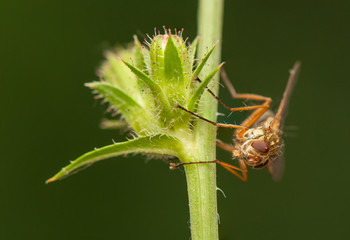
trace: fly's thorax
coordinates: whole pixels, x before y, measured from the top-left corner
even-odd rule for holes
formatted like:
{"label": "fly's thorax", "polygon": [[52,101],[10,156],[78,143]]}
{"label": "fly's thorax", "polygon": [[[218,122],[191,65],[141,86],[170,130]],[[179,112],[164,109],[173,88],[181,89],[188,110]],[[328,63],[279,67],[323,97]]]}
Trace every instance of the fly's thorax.
{"label": "fly's thorax", "polygon": [[256,128],[252,128],[247,130],[244,134],[242,138],[248,140],[257,139],[263,136],[264,136],[265,132],[262,127],[258,127]]}

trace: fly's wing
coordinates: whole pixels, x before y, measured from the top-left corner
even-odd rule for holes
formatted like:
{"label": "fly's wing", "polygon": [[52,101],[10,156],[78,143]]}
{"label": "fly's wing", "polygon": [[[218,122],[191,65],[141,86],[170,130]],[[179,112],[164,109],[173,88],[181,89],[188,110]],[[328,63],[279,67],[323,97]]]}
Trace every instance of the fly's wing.
{"label": "fly's wing", "polygon": [[284,92],[283,97],[280,104],[273,123],[272,126],[273,129],[279,129],[279,130],[283,129],[286,115],[287,113],[289,101],[293,90],[298,78],[300,67],[300,62],[297,61],[294,65],[292,69],[290,70],[290,74],[286,88]]}
{"label": "fly's wing", "polygon": [[269,162],[268,166],[267,166],[270,173],[272,177],[275,181],[277,181],[281,180],[282,177],[284,172],[285,163],[283,154],[277,156],[277,158],[272,161]]}
{"label": "fly's wing", "polygon": [[[290,70],[290,74],[286,88],[284,92],[283,97],[280,104],[272,124],[272,128],[274,131],[278,132],[281,138],[282,133],[282,129],[283,129],[288,108],[289,101],[293,90],[298,78],[300,67],[300,62],[297,61],[294,65],[292,69]],[[273,179],[277,181],[281,179],[284,171],[285,163],[283,153],[283,149],[281,150],[277,157],[273,160],[269,162],[268,169]],[[281,148],[283,148],[283,143],[282,144]]]}
{"label": "fly's wing", "polygon": [[270,118],[274,118],[275,114],[272,110],[267,110],[252,126],[253,128],[260,127],[264,127],[267,119]]}

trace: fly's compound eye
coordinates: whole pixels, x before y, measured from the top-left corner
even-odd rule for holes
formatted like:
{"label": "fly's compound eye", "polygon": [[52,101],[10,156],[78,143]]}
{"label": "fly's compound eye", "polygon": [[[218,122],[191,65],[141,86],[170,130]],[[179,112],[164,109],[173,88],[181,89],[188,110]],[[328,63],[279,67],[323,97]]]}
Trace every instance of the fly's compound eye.
{"label": "fly's compound eye", "polygon": [[267,142],[263,140],[256,140],[258,141],[254,141],[251,145],[254,149],[262,153],[268,153],[269,151],[269,146]]}

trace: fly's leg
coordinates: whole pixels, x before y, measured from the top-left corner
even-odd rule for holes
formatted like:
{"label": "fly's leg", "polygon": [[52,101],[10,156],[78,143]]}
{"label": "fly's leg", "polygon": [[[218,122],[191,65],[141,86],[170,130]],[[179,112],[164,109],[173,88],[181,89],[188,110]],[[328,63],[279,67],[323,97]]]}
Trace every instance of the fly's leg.
{"label": "fly's leg", "polygon": [[[241,179],[241,180],[246,182],[248,179],[247,171],[247,167],[244,161],[245,160],[239,159],[239,163],[240,167],[239,168],[230,164],[217,160],[217,163],[236,176]],[[238,173],[237,170],[241,172],[241,174]]]}
{"label": "fly's leg", "polygon": [[[232,97],[236,99],[245,99],[259,101],[264,101],[263,104],[255,106],[255,107],[259,107],[254,111],[241,123],[241,126],[248,128],[254,124],[270,107],[271,102],[272,102],[271,98],[255,94],[238,94],[229,80],[224,70],[221,70],[221,73],[222,79],[231,94]],[[241,138],[246,131],[247,130],[242,131],[238,129],[235,131],[235,135]]]}
{"label": "fly's leg", "polygon": [[218,127],[231,128],[241,129],[245,129],[247,128],[239,125],[229,124],[216,123],[200,116],[190,111],[179,105],[174,106],[177,108],[179,108],[187,112],[196,117],[209,123]]}
{"label": "fly's leg", "polygon": [[[201,164],[216,163],[220,165],[243,181],[247,181],[248,178],[247,173],[247,168],[245,162],[241,159],[239,159],[240,168],[227,163],[223,162],[219,160],[209,161],[189,162],[175,163],[171,163],[170,165],[170,169],[175,169],[179,167],[184,165],[197,164]],[[241,173],[241,174],[239,173],[240,171]]]}
{"label": "fly's leg", "polygon": [[[239,161],[240,168],[238,168],[230,164],[224,162],[218,161],[217,163],[219,164],[226,169],[242,180],[246,182],[248,178],[247,173],[247,167],[245,162],[241,159],[237,160]],[[216,145],[226,151],[228,151],[232,153],[234,150],[234,149],[233,145],[225,143],[219,140],[216,140]],[[238,170],[241,171],[242,175],[241,175],[236,171],[234,170]]]}
{"label": "fly's leg", "polygon": [[[217,96],[207,87],[206,88],[206,89],[217,101],[221,103],[224,107],[233,112],[238,111],[252,110],[262,108],[269,108],[269,105],[268,107],[264,104],[260,105],[248,106],[242,107],[238,107],[232,108],[230,107],[226,104]],[[245,99],[249,99],[261,101],[266,100],[264,99],[254,99],[250,97],[249,97]],[[201,82],[201,81],[196,75],[194,79],[195,80]],[[254,96],[258,96],[260,95],[250,94],[243,94],[246,95]],[[234,90],[232,84],[230,87]],[[238,98],[240,97],[236,97],[234,98]]]}
{"label": "fly's leg", "polygon": [[232,153],[234,149],[233,145],[225,143],[217,139],[216,142],[216,146],[217,146],[224,150]]}
{"label": "fly's leg", "polygon": [[[248,106],[245,107],[231,108],[228,106],[208,88],[206,88],[208,92],[227,108],[231,111],[256,110],[240,125],[226,124],[216,123],[200,116],[190,111],[179,105],[174,106],[183,110],[189,113],[198,118],[218,127],[232,128],[236,128],[235,135],[241,137],[242,137],[249,127],[255,123],[269,108],[271,103],[271,99],[269,98],[254,94],[237,94],[227,78],[225,72],[223,76],[225,82],[231,93],[234,98],[245,99],[249,99],[259,101],[266,101],[262,105]],[[197,76],[193,79],[202,82]]]}
{"label": "fly's leg", "polygon": [[[224,70],[221,70],[222,79],[229,90],[233,98],[240,99],[245,99],[259,101],[264,101],[264,103],[260,105],[256,105],[243,107],[232,108],[227,105],[208,88],[205,89],[226,108],[233,112],[237,111],[241,111],[254,110],[241,124],[241,126],[245,127],[245,129],[238,129],[235,131],[235,135],[241,137],[242,137],[246,130],[256,122],[269,108],[272,101],[271,98],[270,98],[255,94],[238,94],[235,90],[233,86],[230,82]],[[193,79],[201,82],[201,81],[197,76]]]}

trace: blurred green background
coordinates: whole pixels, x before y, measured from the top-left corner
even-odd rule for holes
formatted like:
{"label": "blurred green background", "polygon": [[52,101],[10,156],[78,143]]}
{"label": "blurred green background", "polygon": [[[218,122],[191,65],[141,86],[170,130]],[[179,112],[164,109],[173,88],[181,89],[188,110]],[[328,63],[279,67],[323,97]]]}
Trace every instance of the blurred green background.
{"label": "blurred green background", "polygon": [[[196,35],[197,2],[183,0],[171,1],[78,1],[56,0],[46,1],[0,0],[0,79],[1,83],[0,152],[0,239],[8,240],[23,239],[43,240],[50,239],[190,239],[189,219],[184,170],[170,171],[167,164],[159,160],[146,161],[142,156],[121,157],[104,161],[59,182],[45,185],[44,181],[73,159],[90,150],[112,143],[112,138],[122,142],[126,137],[123,132],[101,130],[98,126],[105,113],[106,106],[94,101],[92,94],[83,84],[97,79],[95,72],[103,58],[103,52],[118,43],[127,44],[136,32],[142,39],[146,33],[153,34],[153,27],[185,28],[184,36],[193,39]],[[349,125],[350,5],[349,1],[236,1],[226,1],[224,26],[222,59],[227,63],[225,68],[238,91],[256,93],[272,97],[274,101],[273,110],[277,107],[288,77],[288,71],[296,60],[302,60],[302,71],[292,98],[286,125],[286,171],[283,180],[277,183],[272,180],[266,170],[250,170],[248,183],[242,182],[222,168],[218,168],[218,185],[227,195],[218,194],[220,222],[220,239],[343,239],[349,236],[349,168]],[[241,122],[245,113],[235,113],[229,117],[227,111],[220,107],[225,116],[218,117],[221,122]],[[219,92],[224,100],[234,106],[244,105],[241,101],[232,100],[223,86]],[[231,141],[232,131],[219,129],[219,138],[227,142]],[[218,152],[218,159],[230,161],[230,154]]]}

